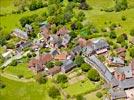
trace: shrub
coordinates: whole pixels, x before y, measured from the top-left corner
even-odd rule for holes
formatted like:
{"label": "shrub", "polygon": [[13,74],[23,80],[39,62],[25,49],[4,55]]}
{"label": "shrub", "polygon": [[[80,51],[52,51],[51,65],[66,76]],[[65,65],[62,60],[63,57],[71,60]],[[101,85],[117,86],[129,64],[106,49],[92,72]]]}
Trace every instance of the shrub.
{"label": "shrub", "polygon": [[111,39],[115,39],[117,37],[115,32],[113,31],[111,32],[110,33],[110,37]]}
{"label": "shrub", "polygon": [[40,73],[38,73],[35,78],[36,78],[36,80],[39,84],[43,84],[47,82],[47,80],[46,75],[44,75]]}
{"label": "shrub", "polygon": [[47,68],[53,68],[54,67],[54,63],[52,62],[48,62],[46,65]]}
{"label": "shrub", "polygon": [[48,91],[49,96],[53,98],[58,98],[56,97],[60,96],[60,92],[59,91],[56,87],[52,86],[54,87],[50,87]]}
{"label": "shrub", "polygon": [[130,35],[133,36],[134,36],[134,29],[131,29],[130,31]]}
{"label": "shrub", "polygon": [[100,80],[100,76],[98,72],[94,69],[92,69],[88,71],[88,78],[92,81],[99,81]]}
{"label": "shrub", "polygon": [[81,66],[82,63],[84,63],[84,61],[83,57],[79,56],[77,56],[74,61],[75,64],[77,64],[77,66]]}
{"label": "shrub", "polygon": [[87,72],[90,70],[91,66],[89,64],[85,63],[84,62],[81,66],[82,71]]}
{"label": "shrub", "polygon": [[104,95],[100,92],[97,92],[96,95],[99,99],[100,98]]}
{"label": "shrub", "polygon": [[84,100],[84,97],[81,95],[77,95],[76,98],[76,100]]}
{"label": "shrub", "polygon": [[66,83],[68,80],[66,75],[62,74],[61,74],[57,76],[56,82],[59,83]]}
{"label": "shrub", "polygon": [[9,65],[13,66],[17,66],[18,62],[16,60],[12,61],[13,62]]}
{"label": "shrub", "polygon": [[2,89],[6,87],[6,85],[1,82],[0,83],[0,89]]}
{"label": "shrub", "polygon": [[123,16],[121,17],[122,21],[125,21],[127,19],[125,18],[127,17]]}
{"label": "shrub", "polygon": [[56,61],[55,64],[56,66],[60,66],[64,64],[60,61]]}
{"label": "shrub", "polygon": [[130,48],[129,52],[131,57],[134,58],[134,47]]}

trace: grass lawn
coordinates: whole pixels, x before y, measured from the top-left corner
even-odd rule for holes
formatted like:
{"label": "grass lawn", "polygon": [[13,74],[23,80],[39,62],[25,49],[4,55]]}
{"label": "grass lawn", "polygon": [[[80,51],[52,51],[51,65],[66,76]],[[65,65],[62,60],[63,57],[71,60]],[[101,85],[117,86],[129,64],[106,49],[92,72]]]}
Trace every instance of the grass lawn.
{"label": "grass lawn", "polygon": [[97,84],[95,84],[88,80],[86,80],[83,84],[81,81],[74,84],[70,85],[66,88],[64,89],[69,95],[74,96],[80,94],[82,94],[94,91],[98,89],[99,87],[99,85]]}
{"label": "grass lawn", "polygon": [[19,21],[19,19],[23,17],[24,16],[29,16],[33,14],[37,14],[37,15],[42,13],[46,11],[44,10],[47,8],[41,8],[43,9],[39,9],[34,11],[28,11],[21,14],[13,14],[5,16],[0,17],[0,26],[4,27],[4,33],[8,34],[9,33],[15,28],[17,28],[21,27]]}
{"label": "grass lawn", "polygon": [[8,66],[4,71],[11,74],[16,75],[22,75],[26,78],[29,78],[33,76],[33,72],[30,70],[28,68],[26,63],[20,63],[22,64],[18,64],[17,66]]}
{"label": "grass lawn", "polygon": [[0,89],[0,100],[53,100],[48,96],[47,91],[48,87],[51,86],[52,83],[49,80],[46,84],[42,85],[39,85],[39,84],[35,82],[29,83],[23,83],[10,80],[6,79],[7,78],[0,77],[0,80],[7,86],[3,89]]}

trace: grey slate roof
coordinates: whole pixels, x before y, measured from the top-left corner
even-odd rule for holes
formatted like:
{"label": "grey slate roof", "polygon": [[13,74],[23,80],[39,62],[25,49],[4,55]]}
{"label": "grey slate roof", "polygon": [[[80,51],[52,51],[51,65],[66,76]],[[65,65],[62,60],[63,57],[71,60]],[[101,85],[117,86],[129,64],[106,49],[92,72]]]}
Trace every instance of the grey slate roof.
{"label": "grey slate roof", "polygon": [[63,37],[62,41],[62,45],[64,45],[68,44],[71,38],[72,37],[68,35],[70,34],[65,34]]}
{"label": "grey slate roof", "polygon": [[110,57],[109,59],[113,62],[111,63],[120,64],[126,64],[123,62],[125,61],[118,57]]}
{"label": "grey slate roof", "polygon": [[95,55],[93,55],[89,57],[90,61],[92,61],[96,66],[96,68],[103,76],[109,83],[111,83],[112,86],[117,86],[118,84],[118,82],[115,78],[107,68]]}
{"label": "grey slate roof", "polygon": [[82,50],[81,46],[77,45],[79,46],[74,47],[72,51],[74,54],[79,54]]}
{"label": "grey slate roof", "polygon": [[126,79],[122,81],[119,81],[119,88],[124,89],[132,88],[133,87],[134,89],[134,78],[129,78],[131,79]]}
{"label": "grey slate roof", "polygon": [[109,46],[109,45],[106,41],[102,39],[97,39],[99,40],[94,40],[93,43],[92,47],[95,51],[101,49],[110,47]]}
{"label": "grey slate roof", "polygon": [[124,67],[120,67],[115,70],[115,71],[120,73],[124,73],[126,78],[131,78],[132,76],[132,70],[131,66],[126,66]]}
{"label": "grey slate roof", "polygon": [[75,67],[75,65],[72,60],[68,60],[64,61],[62,66],[61,69],[62,70],[64,70],[66,72],[70,70],[74,67]]}
{"label": "grey slate roof", "polygon": [[120,91],[122,90],[118,91],[113,91],[112,89],[108,92],[110,92],[112,99],[113,100],[117,99],[126,98],[127,96],[125,92],[126,91]]}
{"label": "grey slate roof", "polygon": [[60,53],[55,49],[54,49],[50,51],[50,54],[54,56]]}

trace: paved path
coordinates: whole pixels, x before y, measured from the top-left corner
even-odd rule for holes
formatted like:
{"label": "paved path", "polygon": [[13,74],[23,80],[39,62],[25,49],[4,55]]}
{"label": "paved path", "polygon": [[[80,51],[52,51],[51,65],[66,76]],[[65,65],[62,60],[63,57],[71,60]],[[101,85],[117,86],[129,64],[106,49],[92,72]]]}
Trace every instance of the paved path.
{"label": "paved path", "polygon": [[10,74],[6,73],[0,73],[0,76],[4,77],[10,80],[21,82],[25,82],[23,83],[30,82],[34,82],[36,81],[32,78],[28,79],[22,78],[20,79],[15,75]]}
{"label": "paved path", "polygon": [[21,53],[16,55],[9,59],[5,62],[4,63],[1,67],[6,67],[7,66],[14,60],[22,58],[23,56],[27,56],[27,54],[31,51],[28,51],[22,54]]}

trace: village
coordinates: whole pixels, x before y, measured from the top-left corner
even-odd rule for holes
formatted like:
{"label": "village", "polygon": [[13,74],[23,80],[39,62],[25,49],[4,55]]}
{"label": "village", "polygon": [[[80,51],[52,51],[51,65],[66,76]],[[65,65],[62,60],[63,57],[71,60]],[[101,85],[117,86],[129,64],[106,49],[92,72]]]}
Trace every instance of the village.
{"label": "village", "polygon": [[[32,40],[32,41],[28,39],[30,38],[28,34],[33,31],[33,29],[31,25],[26,24],[25,26],[25,30],[18,29],[14,29],[11,33],[11,36],[14,37],[20,38],[19,42],[15,44],[15,50],[11,49],[6,49],[6,45],[4,48],[5,48],[5,53],[2,54],[3,58],[5,59],[3,65],[2,64],[3,69],[18,59],[20,59],[26,56],[30,57],[29,61],[28,62],[28,69],[32,71],[35,75],[39,73],[45,73],[49,78],[53,78],[56,74],[61,73],[66,74],[64,73],[68,73],[73,69],[74,69],[78,66],[75,62],[76,57],[79,56],[83,57],[85,63],[89,64],[92,68],[96,69],[100,75],[101,76],[105,79],[104,85],[106,83],[109,90],[109,96],[111,97],[105,97],[111,100],[126,98],[125,99],[125,100],[129,100],[134,97],[134,59],[130,60],[132,61],[128,63],[125,62],[125,57],[126,49],[124,48],[119,48],[115,49],[117,56],[112,56],[109,54],[110,50],[110,46],[107,41],[103,38],[99,38],[89,39],[87,40],[78,36],[74,39],[72,40],[71,35],[70,37],[70,32],[66,27],[66,26],[61,27],[56,33],[57,34],[51,34],[50,31],[51,25],[46,22],[42,22],[44,23],[40,23],[40,32],[38,33],[38,37]],[[68,50],[70,40],[71,42],[73,41],[75,45],[74,46],[73,45],[71,50]],[[102,58],[106,59],[104,62]],[[133,46],[133,41],[132,44]]]}

